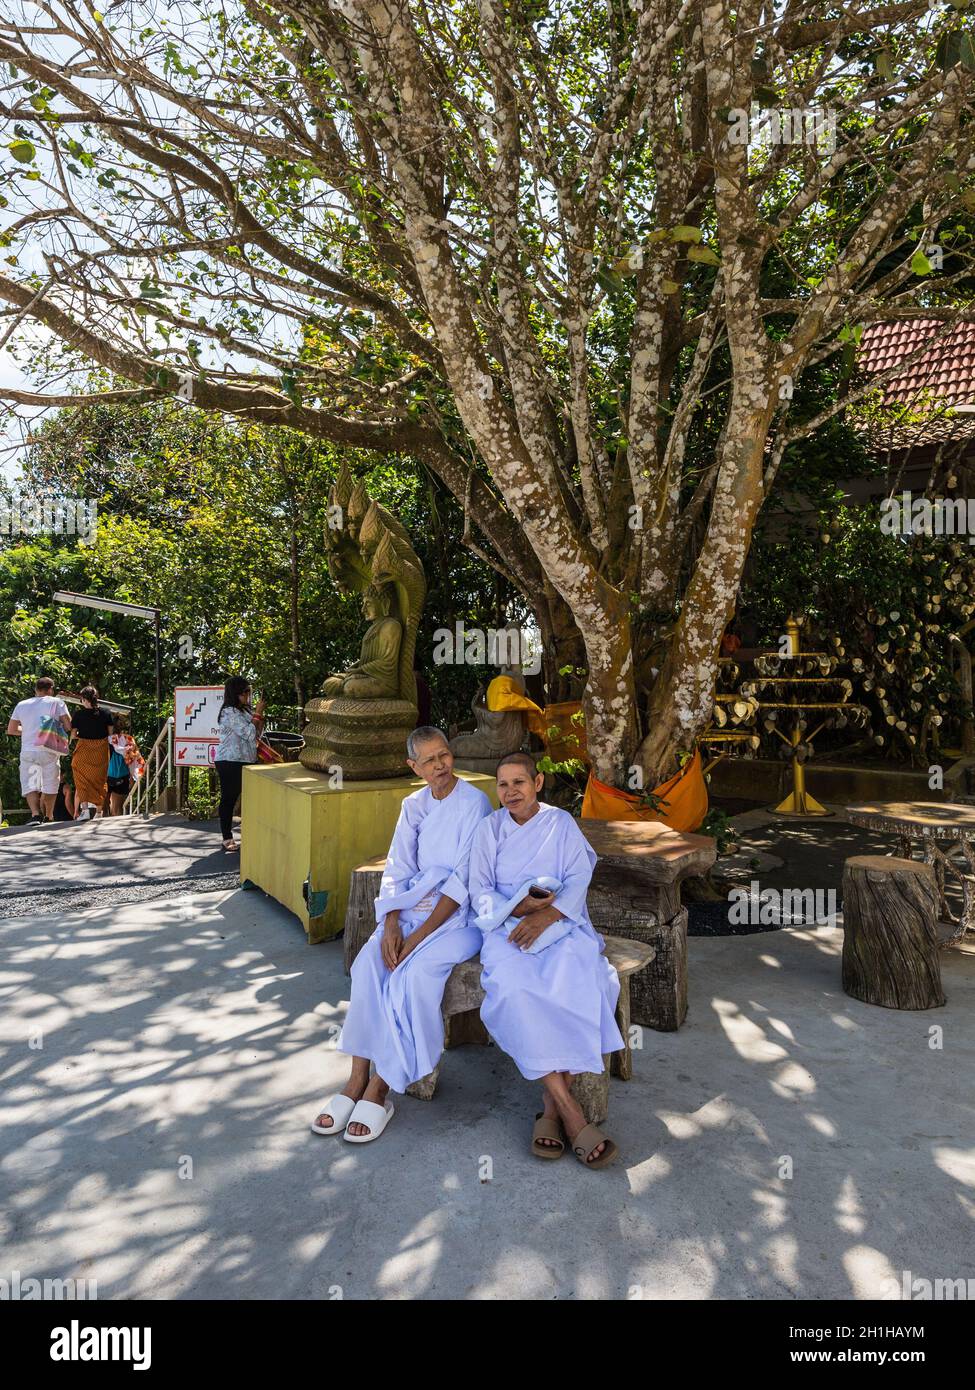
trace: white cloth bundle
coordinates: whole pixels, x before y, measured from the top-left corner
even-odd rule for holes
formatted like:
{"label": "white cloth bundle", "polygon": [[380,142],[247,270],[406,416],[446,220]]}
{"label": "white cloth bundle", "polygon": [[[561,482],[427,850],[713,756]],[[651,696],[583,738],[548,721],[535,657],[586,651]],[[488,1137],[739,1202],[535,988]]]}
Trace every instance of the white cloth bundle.
{"label": "white cloth bundle", "polygon": [[[509,899],[495,890],[489,890],[480,895],[479,905],[484,904],[485,908],[474,920],[474,924],[484,933],[503,927],[510,931],[525,921],[524,917],[520,918],[509,915],[534,886],[540,887],[551,893],[558,894],[562,888],[561,882],[552,877],[542,876],[526,880]],[[573,923],[562,917],[547,928],[526,950],[534,955],[554,944],[573,930]]]}

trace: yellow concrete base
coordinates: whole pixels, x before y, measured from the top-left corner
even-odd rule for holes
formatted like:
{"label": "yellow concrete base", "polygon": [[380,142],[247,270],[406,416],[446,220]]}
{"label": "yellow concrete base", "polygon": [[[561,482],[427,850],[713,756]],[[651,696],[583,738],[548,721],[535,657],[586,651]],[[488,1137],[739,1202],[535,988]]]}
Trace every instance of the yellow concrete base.
{"label": "yellow concrete base", "polygon": [[[311,944],[331,939],[343,929],[351,873],[356,866],[387,852],[403,798],[423,785],[422,780],[409,777],[345,783],[340,789],[330,786],[330,776],[306,769],[296,762],[270,766],[252,765],[244,769],[241,808],[241,881],[256,884],[295,914],[303,924]],[[498,806],[495,777],[458,771],[458,776],[484,790],[494,806]],[[304,902],[302,887],[308,880],[310,901]]]}

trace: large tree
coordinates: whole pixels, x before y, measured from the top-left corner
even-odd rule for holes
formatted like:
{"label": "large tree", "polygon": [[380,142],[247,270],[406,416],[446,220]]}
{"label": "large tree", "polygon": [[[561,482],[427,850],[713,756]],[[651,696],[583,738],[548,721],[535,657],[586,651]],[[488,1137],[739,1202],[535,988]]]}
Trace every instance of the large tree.
{"label": "large tree", "polygon": [[[970,104],[975,53],[964,4],[933,11],[924,0],[879,5],[668,0],[549,3],[545,0],[228,0],[223,6],[108,4],[103,15],[81,0],[24,0],[18,23],[0,20],[0,58],[11,66],[2,106],[8,120],[9,272],[0,278],[10,334],[26,329],[35,361],[45,333],[62,345],[50,366],[96,363],[114,400],[176,394],[196,407],[274,423],[338,443],[398,453],[434,469],[466,511],[465,540],[512,580],[538,614],[551,679],[562,663],[585,661],[588,740],[597,775],[620,784],[634,762],[652,778],[668,771],[707,721],[719,638],[733,607],[755,520],[789,443],[815,429],[844,399],[809,419],[789,408],[798,379],[840,353],[847,365],[846,400],[865,389],[847,374],[863,323],[919,311],[948,327],[967,283],[975,143]],[[15,402],[72,401],[70,394],[6,392]]]}

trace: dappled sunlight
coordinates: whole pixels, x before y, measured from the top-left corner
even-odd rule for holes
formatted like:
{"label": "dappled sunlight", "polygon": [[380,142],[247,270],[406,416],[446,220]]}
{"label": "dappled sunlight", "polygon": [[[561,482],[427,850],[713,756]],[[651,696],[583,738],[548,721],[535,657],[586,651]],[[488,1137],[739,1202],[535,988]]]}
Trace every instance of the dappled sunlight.
{"label": "dappled sunlight", "polygon": [[842,1259],[843,1269],[848,1281],[848,1297],[856,1299],[882,1299],[891,1297],[892,1290],[901,1284],[900,1271],[895,1269],[889,1258],[869,1244],[858,1244],[843,1253]]}
{"label": "dappled sunlight", "polygon": [[847,1175],[842,1182],[834,1204],[837,1226],[847,1234],[860,1236],[865,1232],[867,1224],[863,1205],[858,1194],[856,1182],[852,1175]]}
{"label": "dappled sunlight", "polygon": [[737,1011],[736,1007],[728,1001],[713,999],[712,1004],[727,1038],[741,1055],[751,1061],[767,1063],[781,1060],[787,1056],[785,1049],[777,1043],[773,1043],[755,1022]]}
{"label": "dappled sunlight", "polygon": [[[68,942],[52,967],[47,928],[36,922],[2,923],[0,937],[20,955],[16,983],[4,997],[0,1182],[9,1189],[0,1226],[20,1268],[95,1277],[102,1297],[543,1298],[876,1296],[876,1271],[919,1267],[912,1241],[942,1238],[939,1219],[968,1220],[975,1200],[973,1158],[939,1100],[938,1086],[960,1087],[975,967],[961,957],[950,994],[954,1060],[929,1052],[926,1018],[870,1009],[841,994],[836,956],[825,964],[814,933],[780,933],[773,953],[757,939],[691,943],[689,1020],[676,1035],[644,1030],[630,1083],[612,1082],[608,1130],[622,1147],[621,1163],[601,1174],[588,1173],[569,1156],[550,1166],[530,1159],[526,1143],[538,1093],[495,1048],[466,1047],[448,1053],[434,1103],[398,1096],[389,1135],[360,1149],[307,1131],[316,1108],[348,1078],[348,1062],[333,1046],[350,993],[338,946],[309,948],[293,918],[257,895],[215,895],[191,922],[158,903],[85,918],[76,956]],[[917,1209],[893,1216],[890,1173],[909,1161],[926,1173]],[[906,1061],[921,1056],[932,1083],[908,1118],[896,1106]],[[33,967],[46,984],[40,1004],[24,975]],[[27,1049],[34,1028],[43,1033],[43,1049]]]}
{"label": "dappled sunlight", "polygon": [[791,1098],[813,1094],[816,1090],[816,1083],[810,1072],[797,1063],[789,1060],[777,1070],[770,1084],[773,1091],[784,1098]]}
{"label": "dappled sunlight", "polygon": [[934,1160],[940,1170],[956,1181],[975,1190],[975,1148],[962,1150],[936,1145],[931,1149]]}

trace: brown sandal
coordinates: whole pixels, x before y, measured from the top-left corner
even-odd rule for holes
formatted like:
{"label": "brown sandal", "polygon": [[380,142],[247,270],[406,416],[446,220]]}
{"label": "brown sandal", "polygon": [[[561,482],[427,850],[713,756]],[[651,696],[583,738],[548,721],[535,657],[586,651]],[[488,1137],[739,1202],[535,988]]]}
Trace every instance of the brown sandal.
{"label": "brown sandal", "polygon": [[[572,1151],[582,1164],[588,1168],[596,1169],[606,1167],[618,1157],[618,1148],[595,1124],[588,1124],[572,1139]],[[601,1143],[605,1146],[602,1154],[592,1162],[588,1162],[588,1157]]]}
{"label": "brown sandal", "polygon": [[[532,1133],[532,1140],[531,1151],[536,1157],[549,1160],[560,1158],[565,1150],[565,1142],[560,1120],[547,1116],[541,1111],[536,1117]],[[538,1143],[543,1139],[557,1141],[558,1147]]]}

